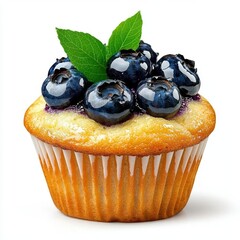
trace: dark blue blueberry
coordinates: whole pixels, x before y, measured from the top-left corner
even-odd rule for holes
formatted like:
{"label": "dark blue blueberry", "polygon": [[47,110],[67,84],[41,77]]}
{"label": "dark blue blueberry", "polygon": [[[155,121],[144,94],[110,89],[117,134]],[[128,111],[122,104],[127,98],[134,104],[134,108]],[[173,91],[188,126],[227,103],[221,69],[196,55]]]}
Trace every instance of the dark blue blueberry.
{"label": "dark blue blueberry", "polygon": [[178,87],[172,82],[168,80],[161,77],[154,77],[140,82],[136,92],[138,105],[148,114],[155,117],[162,117],[169,118],[174,116],[177,112],[181,106],[182,98],[179,91]]}
{"label": "dark blue blueberry", "polygon": [[157,53],[154,51],[153,50],[150,44],[146,43],[145,42],[141,40],[138,48],[136,51],[138,51],[142,53],[154,64],[158,61],[157,60],[158,53]]}
{"label": "dark blue blueberry", "polygon": [[56,61],[50,68],[48,72],[48,76],[54,74],[55,69],[56,70],[60,70],[62,68],[66,69],[70,69],[74,68],[73,64],[71,63],[69,58],[68,57],[64,58],[66,57],[63,57],[59,59],[56,59]]}
{"label": "dark blue blueberry", "polygon": [[54,69],[54,74],[49,75],[43,83],[42,86],[42,94],[46,102],[50,107],[60,109],[68,107],[70,105],[76,104],[83,99],[86,89],[88,85],[88,81],[84,75],[75,69],[68,69],[62,68],[59,70]]}
{"label": "dark blue blueberry", "polygon": [[156,75],[160,75],[174,82],[179,88],[181,92],[184,96],[193,96],[197,94],[200,88],[200,79],[197,73],[197,69],[195,67],[195,62],[191,60],[186,59],[181,55],[180,54],[174,55],[170,54],[162,57],[157,63],[154,68],[153,74]]}
{"label": "dark blue blueberry", "polygon": [[134,106],[134,97],[130,89],[126,87],[126,86],[122,81],[116,80],[112,80],[108,79],[110,80],[106,80],[93,84],[86,92],[85,97],[83,103],[85,111],[90,118],[100,123],[108,126],[123,122],[127,120],[131,116]]}
{"label": "dark blue blueberry", "polygon": [[146,56],[139,52],[136,52],[132,50],[122,50],[110,58],[107,63],[107,73],[109,78],[112,79],[116,79],[121,80],[125,82],[127,86],[132,87],[136,87],[139,81],[140,81],[146,78],[149,74],[151,70],[151,62]]}

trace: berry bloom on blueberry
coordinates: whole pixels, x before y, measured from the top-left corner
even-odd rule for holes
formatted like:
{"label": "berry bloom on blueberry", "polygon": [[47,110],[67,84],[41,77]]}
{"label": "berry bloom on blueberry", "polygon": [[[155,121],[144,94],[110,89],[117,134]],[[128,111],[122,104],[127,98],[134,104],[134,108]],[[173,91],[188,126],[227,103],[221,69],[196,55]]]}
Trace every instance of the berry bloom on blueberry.
{"label": "berry bloom on blueberry", "polygon": [[138,83],[140,81],[146,78],[149,74],[151,70],[151,63],[149,59],[143,54],[141,52],[137,52],[132,50],[122,50],[110,58],[107,63],[107,72],[108,76],[110,79],[114,79],[121,80],[125,82],[127,86],[131,87],[135,87]]}
{"label": "berry bloom on blueberry", "polygon": [[129,88],[121,81],[117,80],[109,80],[109,79],[94,84],[87,90],[85,96],[83,104],[86,112],[89,117],[102,124],[107,125],[111,125],[115,124],[120,123],[127,120],[131,116],[134,106],[134,98],[133,94]]}
{"label": "berry bloom on blueberry", "polygon": [[153,77],[139,83],[139,85],[136,92],[137,96],[137,100],[140,107],[148,114],[155,117],[162,117],[169,118],[175,115],[180,108],[182,100],[179,89],[177,87],[174,83],[167,80],[161,77]]}
{"label": "berry bloom on blueberry", "polygon": [[73,64],[71,63],[69,58],[68,57],[64,58],[66,57],[63,57],[59,59],[56,59],[56,61],[50,68],[48,72],[48,76],[55,73],[53,72],[56,70],[60,70],[61,68],[65,69],[69,69],[68,70],[72,68],[74,68]]}
{"label": "berry bloom on blueberry", "polygon": [[187,96],[193,96],[197,94],[200,88],[200,80],[195,67],[195,62],[184,58],[183,55],[178,54],[176,55],[168,54],[159,59],[159,60],[155,66],[154,71],[153,71],[155,75],[160,75],[172,81],[177,85],[180,90],[182,95]]}
{"label": "berry bloom on blueberry", "polygon": [[69,69],[61,68],[59,69],[55,69],[53,74],[49,75],[45,80],[42,85],[42,94],[46,102],[49,106],[53,108],[62,109],[74,104],[76,104],[83,99],[88,83],[86,77],[81,73],[75,69]]}
{"label": "berry bloom on blueberry", "polygon": [[155,52],[152,48],[150,44],[146,43],[145,42],[141,40],[138,48],[136,51],[138,51],[142,53],[150,60],[152,64],[156,64],[158,53]]}

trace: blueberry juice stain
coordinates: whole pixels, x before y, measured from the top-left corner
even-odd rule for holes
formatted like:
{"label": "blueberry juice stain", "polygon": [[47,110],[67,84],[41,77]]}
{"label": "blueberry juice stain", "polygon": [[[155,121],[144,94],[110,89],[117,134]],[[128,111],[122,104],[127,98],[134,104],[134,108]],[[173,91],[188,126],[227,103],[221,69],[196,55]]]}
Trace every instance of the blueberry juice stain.
{"label": "blueberry juice stain", "polygon": [[198,94],[195,95],[191,97],[183,97],[182,103],[180,108],[176,115],[174,116],[180,116],[185,113],[188,108],[188,104],[192,101],[199,101],[201,100],[201,96]]}

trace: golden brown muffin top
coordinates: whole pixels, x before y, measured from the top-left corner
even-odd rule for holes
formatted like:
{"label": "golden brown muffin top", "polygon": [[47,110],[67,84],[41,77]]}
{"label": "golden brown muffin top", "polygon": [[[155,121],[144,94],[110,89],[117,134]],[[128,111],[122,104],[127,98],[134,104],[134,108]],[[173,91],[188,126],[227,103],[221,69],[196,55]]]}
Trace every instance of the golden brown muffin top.
{"label": "golden brown muffin top", "polygon": [[214,130],[216,118],[214,110],[208,101],[203,96],[197,101],[190,101],[182,114],[178,114],[171,119],[157,118],[146,114],[138,115],[123,123],[107,127],[98,123],[84,115],[70,110],[66,111],[47,112],[45,109],[45,100],[40,96],[28,109],[25,114],[24,120],[24,124],[26,128],[31,134],[45,142],[66,149],[70,149],[76,151],[93,154],[109,155],[113,154],[122,155],[146,155],[159,154],[163,152],[173,151],[197,144],[208,136]]}

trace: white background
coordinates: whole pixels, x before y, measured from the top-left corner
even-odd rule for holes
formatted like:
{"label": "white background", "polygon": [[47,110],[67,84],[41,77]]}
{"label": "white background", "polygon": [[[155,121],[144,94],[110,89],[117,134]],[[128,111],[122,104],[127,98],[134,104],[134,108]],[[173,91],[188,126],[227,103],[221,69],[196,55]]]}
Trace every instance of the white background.
{"label": "white background", "polygon": [[[18,1],[8,0],[0,3],[0,119],[1,123],[0,136],[1,140],[0,161],[0,240],[23,239],[27,240],[57,239],[149,239],[219,239],[240,239],[240,182],[239,131],[240,55],[240,18],[238,1],[184,0],[147,1],[135,0],[106,1],[102,0],[75,1],[67,0]],[[39,95],[42,82],[46,77],[49,66],[58,58],[65,55],[57,38],[55,27],[88,32],[106,43],[112,30],[122,21],[134,14],[141,9],[144,24],[142,38],[162,55],[169,53],[180,53],[191,59],[195,60],[202,83],[200,93],[210,101],[216,110],[217,118],[216,129],[209,139],[190,199],[185,209],[178,215],[170,219],[152,222],[127,224],[119,223],[99,223],[69,218],[60,213],[52,203],[38,159],[29,136],[23,125],[23,116],[26,109]]]}

